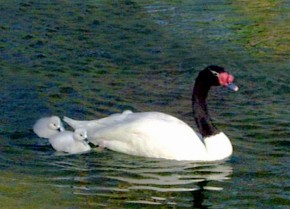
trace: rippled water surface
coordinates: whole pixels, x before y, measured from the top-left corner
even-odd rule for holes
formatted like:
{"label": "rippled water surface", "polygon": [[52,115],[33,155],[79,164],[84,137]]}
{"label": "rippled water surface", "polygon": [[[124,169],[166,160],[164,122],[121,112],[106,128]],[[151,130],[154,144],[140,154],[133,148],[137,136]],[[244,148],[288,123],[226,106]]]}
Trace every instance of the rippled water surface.
{"label": "rippled water surface", "polygon": [[[0,78],[1,82],[0,93],[0,208],[7,208],[289,208],[290,202],[289,163],[290,68],[289,57],[290,53],[289,24],[290,4],[286,1],[186,1],[138,1],[122,0],[118,1],[80,0],[68,1],[0,0]],[[32,131],[32,125],[38,118],[52,114],[82,119],[96,119],[127,109],[135,111],[159,111],[171,114],[195,126],[190,114],[191,108],[190,99],[192,86],[198,71],[210,64],[222,65],[235,76],[240,89],[236,94],[221,88],[213,88],[209,96],[209,108],[215,124],[230,137],[234,147],[233,157],[224,162],[202,164],[135,157],[96,148],[91,152],[83,155],[68,155],[54,152],[46,140],[38,138]]]}

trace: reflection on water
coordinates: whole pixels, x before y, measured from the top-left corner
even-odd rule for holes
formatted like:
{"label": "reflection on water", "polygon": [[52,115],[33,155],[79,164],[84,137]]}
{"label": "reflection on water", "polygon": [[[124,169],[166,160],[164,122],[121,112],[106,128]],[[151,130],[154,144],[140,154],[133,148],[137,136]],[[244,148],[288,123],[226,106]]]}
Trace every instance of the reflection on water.
{"label": "reflection on water", "polygon": [[[0,110],[0,208],[169,208],[289,208],[289,203],[289,114],[290,84],[289,69],[289,4],[285,1],[157,1],[151,0],[146,2],[125,0],[113,1],[61,1],[49,0],[44,2],[12,0],[2,2],[0,6],[0,82]],[[174,115],[195,127],[190,111],[190,99],[193,80],[199,70],[210,64],[224,65],[235,76],[241,92],[232,95],[223,88],[215,88],[210,92],[209,109],[215,124],[229,136],[234,146],[234,154],[228,161],[209,164],[200,164],[133,157],[105,150],[101,151],[95,150],[83,155],[67,155],[55,153],[46,140],[37,138],[30,130],[36,119],[53,114],[91,120],[127,109],[135,111],[160,111]]]}
{"label": "reflection on water", "polygon": [[[54,174],[50,181],[54,186],[72,188],[72,192],[77,195],[88,198],[100,198],[103,200],[107,198],[113,202],[122,200],[123,204],[168,205],[185,206],[190,207],[190,205],[206,205],[206,191],[217,192],[223,190],[222,184],[217,183],[229,180],[232,173],[232,168],[230,164],[224,163],[198,164],[187,162],[170,161],[154,159],[134,158],[109,151],[105,151],[105,153],[92,153],[88,155],[85,164],[78,161],[73,161],[67,162],[67,158],[62,161],[55,161],[50,165],[63,172],[57,171],[56,175]],[[185,200],[180,200],[179,194],[187,193]],[[110,206],[106,202],[102,201],[103,206]]]}
{"label": "reflection on water", "polygon": [[[105,207],[110,207],[116,205],[127,207],[144,205],[144,207],[163,205],[182,207],[192,207],[193,205],[200,208],[205,208],[209,204],[207,200],[207,193],[213,192],[218,193],[223,191],[223,182],[229,181],[231,177],[233,168],[229,163],[221,162],[206,164],[199,164],[188,162],[171,161],[159,159],[149,159],[138,157],[133,157],[107,150],[101,151],[96,149],[90,153],[82,155],[74,155],[55,153],[51,148],[46,140],[38,139],[37,145],[31,145],[23,143],[21,139],[15,141],[13,149],[6,147],[5,154],[1,156],[1,162],[7,164],[7,160],[14,166],[7,166],[2,170],[1,180],[2,184],[1,189],[6,191],[8,187],[12,195],[25,189],[34,191],[39,190],[44,196],[33,194],[31,198],[39,198],[33,205],[37,207],[40,204],[48,206],[54,197],[58,201],[63,201],[62,205],[77,206],[81,208],[88,208],[90,201],[94,206]],[[57,197],[54,195],[47,199],[46,194],[50,191],[57,191]],[[20,179],[14,177],[14,172],[19,173]],[[12,207],[16,205],[8,201],[6,204]],[[68,202],[72,200],[78,196],[78,201]],[[21,155],[16,153],[22,151]],[[69,200],[62,200],[66,198]]]}

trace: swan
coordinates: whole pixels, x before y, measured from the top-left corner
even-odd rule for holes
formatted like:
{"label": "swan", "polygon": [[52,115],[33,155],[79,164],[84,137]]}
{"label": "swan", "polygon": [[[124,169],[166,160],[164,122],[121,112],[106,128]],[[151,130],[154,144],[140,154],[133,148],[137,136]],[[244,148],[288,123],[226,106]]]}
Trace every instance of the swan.
{"label": "swan", "polygon": [[74,131],[75,132],[70,131],[66,131],[60,132],[54,135],[49,138],[49,142],[51,145],[56,151],[65,152],[72,154],[76,154],[86,152],[91,150],[91,148],[87,142],[84,140],[87,138],[87,134],[85,129],[79,128]]}
{"label": "swan", "polygon": [[195,132],[188,124],[173,116],[159,112],[136,112],[126,111],[122,113],[117,113],[101,119],[88,121],[83,121],[75,120],[64,116],[64,121],[74,128],[86,128],[88,135],[88,140],[92,143],[99,146],[105,147],[111,150],[131,155],[155,158],[161,158],[173,160],[206,161],[218,161],[228,158],[233,152],[232,144],[227,136],[213,125],[209,116],[207,106],[206,99],[209,91],[212,86],[225,86],[237,92],[239,88],[233,82],[235,78],[222,67],[211,65],[200,71],[196,79],[192,95],[192,105],[194,118],[199,132]]}
{"label": "swan", "polygon": [[49,117],[44,117],[37,120],[33,126],[33,130],[35,134],[39,137],[44,138],[48,138],[61,131],[64,131],[64,128],[60,118],[57,116],[53,116]]}

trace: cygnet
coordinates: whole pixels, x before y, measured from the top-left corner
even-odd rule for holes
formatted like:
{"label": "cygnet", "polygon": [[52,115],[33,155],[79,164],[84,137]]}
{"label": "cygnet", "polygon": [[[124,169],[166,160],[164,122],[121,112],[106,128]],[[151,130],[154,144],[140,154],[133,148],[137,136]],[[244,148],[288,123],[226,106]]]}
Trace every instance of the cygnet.
{"label": "cygnet", "polygon": [[87,137],[87,133],[85,129],[81,128],[78,128],[80,129],[76,129],[74,132],[68,131],[66,131],[60,132],[56,134],[49,138],[49,141],[52,146],[56,151],[65,152],[72,154],[74,154],[86,152],[91,150],[91,148],[87,142],[85,140]]}
{"label": "cygnet", "polygon": [[33,127],[33,130],[35,134],[39,137],[44,138],[49,138],[58,133],[61,131],[64,131],[64,128],[60,118],[57,116],[52,116],[50,117],[44,117],[37,120]]}

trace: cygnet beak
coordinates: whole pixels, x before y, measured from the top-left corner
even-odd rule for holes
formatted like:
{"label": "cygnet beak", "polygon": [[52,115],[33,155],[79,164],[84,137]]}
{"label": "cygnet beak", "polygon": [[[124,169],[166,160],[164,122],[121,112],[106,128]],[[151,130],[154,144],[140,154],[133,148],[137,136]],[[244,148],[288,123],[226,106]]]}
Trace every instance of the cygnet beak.
{"label": "cygnet beak", "polygon": [[64,128],[63,127],[59,127],[57,130],[60,132],[63,132],[64,130]]}

